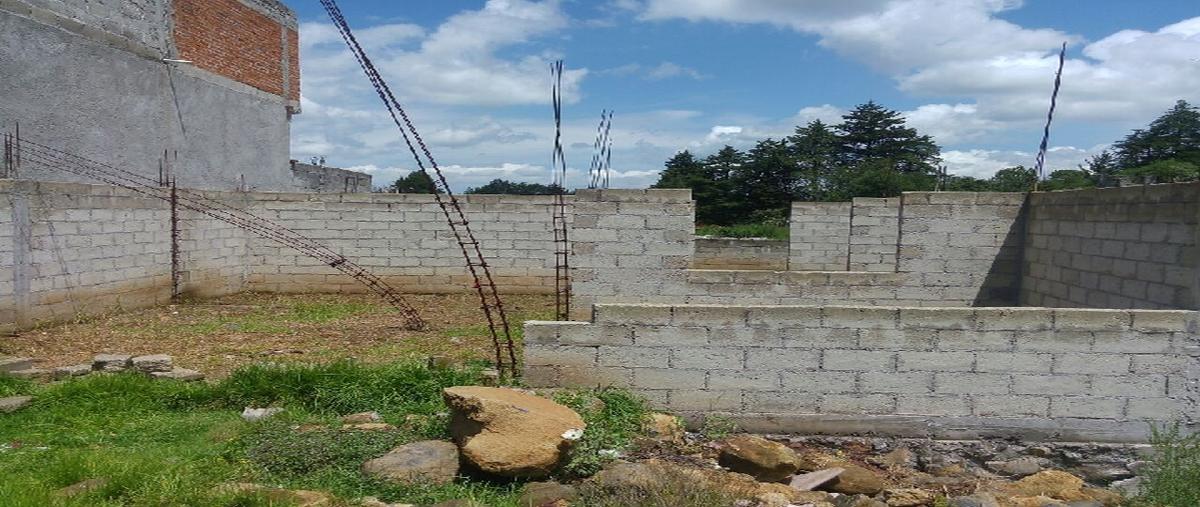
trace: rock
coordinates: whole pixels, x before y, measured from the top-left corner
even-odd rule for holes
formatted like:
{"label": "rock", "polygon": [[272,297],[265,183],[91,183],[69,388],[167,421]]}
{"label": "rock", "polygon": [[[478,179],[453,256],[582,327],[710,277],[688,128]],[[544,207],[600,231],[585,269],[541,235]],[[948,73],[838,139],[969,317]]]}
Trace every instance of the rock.
{"label": "rock", "polygon": [[874,472],[864,467],[846,462],[836,464],[845,470],[836,478],[820,487],[824,490],[849,495],[863,494],[871,496],[876,495],[886,487],[882,478]]}
{"label": "rock", "polygon": [[17,378],[31,380],[48,379],[52,377],[52,372],[49,370],[38,368],[30,368],[28,369],[18,370],[7,372],[6,375]]}
{"label": "rock", "polygon": [[387,423],[361,423],[359,424],[351,424],[342,426],[342,430],[361,431],[392,431],[396,430],[396,427]]}
{"label": "rock", "polygon": [[453,480],[458,472],[459,463],[458,448],[452,442],[438,441],[421,441],[400,446],[380,457],[365,462],[362,466],[362,473],[392,482],[405,484],[416,483],[447,484]]}
{"label": "rock", "polygon": [[718,459],[719,464],[735,472],[744,473],[762,482],[778,482],[786,479],[795,473],[798,467],[798,459],[794,451],[785,445],[752,435],[740,435],[726,439],[722,444]]}
{"label": "rock", "polygon": [[500,385],[501,376],[499,370],[493,368],[489,368],[480,371],[480,383],[485,386],[490,386],[494,387]]}
{"label": "rock", "polygon": [[1024,457],[1005,461],[989,461],[984,464],[988,469],[999,474],[1011,477],[1023,477],[1035,474],[1042,470],[1042,464],[1045,460],[1040,458],[1032,457]]}
{"label": "rock", "polygon": [[887,504],[881,501],[872,498],[866,495],[843,495],[838,497],[835,502],[836,507],[887,507]]}
{"label": "rock", "polygon": [[542,507],[554,504],[559,501],[572,502],[579,496],[575,487],[550,481],[551,482],[534,482],[526,484],[517,504],[523,507]]}
{"label": "rock", "polygon": [[342,423],[347,424],[357,424],[382,422],[382,417],[377,411],[371,411],[367,412],[364,412],[346,415],[341,418]]}
{"label": "rock", "polygon": [[916,464],[916,459],[912,451],[905,447],[900,447],[889,452],[870,461],[874,464],[889,468],[913,468]]}
{"label": "rock", "polygon": [[289,490],[250,483],[229,483],[220,485],[215,488],[215,493],[227,495],[249,494],[259,496],[273,503],[281,503],[297,507],[323,507],[335,505],[333,499],[330,495],[322,492],[306,490]]}
{"label": "rock", "polygon": [[205,375],[198,371],[177,367],[165,372],[151,372],[150,375],[156,379],[167,379],[188,382],[204,380]]}
{"label": "rock", "polygon": [[1084,484],[1082,479],[1066,472],[1055,470],[1045,470],[1011,483],[991,485],[990,489],[1013,497],[1037,497],[1042,496],[1064,501],[1085,500],[1090,500],[1081,490]]}
{"label": "rock", "polygon": [[1113,482],[1109,486],[1129,496],[1136,496],[1140,494],[1143,480],[1141,477],[1134,477],[1132,478]]}
{"label": "rock", "polygon": [[173,367],[173,361],[171,356],[164,354],[156,354],[133,357],[130,361],[133,369],[143,373],[166,372],[172,371]]}
{"label": "rock", "polygon": [[890,507],[917,507],[931,504],[934,499],[934,495],[922,489],[910,488],[897,488],[883,490],[883,496],[886,504]]}
{"label": "rock", "polygon": [[244,420],[251,422],[262,420],[273,416],[283,412],[283,408],[275,407],[259,408],[245,407],[241,415]]}
{"label": "rock", "polygon": [[649,437],[657,441],[675,444],[683,443],[684,429],[680,423],[678,418],[667,414],[659,413],[651,413],[643,423],[643,431]]}
{"label": "rock", "polygon": [[94,356],[92,366],[93,370],[105,372],[119,372],[127,370],[131,365],[132,356],[121,354],[98,354]]}
{"label": "rock", "polygon": [[1114,464],[1105,465],[1097,464],[1091,464],[1073,468],[1085,481],[1100,484],[1107,484],[1115,481],[1129,478],[1135,475],[1126,466]]}
{"label": "rock", "polygon": [[810,491],[834,479],[845,470],[837,467],[798,475],[792,477],[789,483],[791,487],[799,491]]}
{"label": "rock", "polygon": [[560,463],[573,441],[563,436],[569,432],[582,430],[586,425],[581,417],[571,409],[547,399],[509,389],[488,387],[466,386],[443,389],[443,397],[451,412],[449,431],[459,446],[463,458],[473,466],[487,473],[509,477],[539,478],[549,475]]}
{"label": "rock", "polygon": [[1085,501],[1074,501],[1066,503],[1066,507],[1105,507],[1105,505],[1101,502],[1093,500],[1089,500]]}
{"label": "rock", "polygon": [[93,478],[84,480],[62,488],[56,491],[55,495],[62,497],[72,497],[105,487],[110,481],[105,478]]}
{"label": "rock", "polygon": [[0,398],[0,413],[11,413],[21,409],[27,406],[31,403],[33,398],[30,396],[16,396],[14,397]]}
{"label": "rock", "polygon": [[792,504],[789,497],[780,493],[770,492],[761,494],[755,497],[757,503],[757,507],[787,507]]}
{"label": "rock", "polygon": [[5,356],[0,358],[0,373],[6,373],[34,368],[34,361],[32,358],[22,357],[11,357]]}
{"label": "rock", "polygon": [[948,503],[949,507],[1000,507],[1000,504],[994,496],[988,493],[977,493],[972,495],[957,497],[949,499]]}
{"label": "rock", "polygon": [[1034,496],[1030,497],[1013,497],[1005,500],[1005,507],[1066,507],[1066,504],[1059,500],[1045,496]]}
{"label": "rock", "polygon": [[1110,489],[1098,488],[1089,488],[1085,487],[1080,491],[1093,501],[1097,502],[1104,507],[1116,507],[1122,504],[1124,497],[1122,494]]}
{"label": "rock", "polygon": [[53,368],[52,377],[57,380],[59,380],[86,375],[92,372],[92,366],[88,364],[82,364],[80,365],[65,366]]}
{"label": "rock", "polygon": [[629,463],[616,463],[602,470],[587,481],[590,486],[606,490],[628,490],[646,492],[653,492],[682,484],[701,489],[717,490],[736,498],[753,498],[770,493],[780,493],[795,502],[800,499],[828,499],[828,494],[821,492],[799,492],[783,484],[758,482],[748,475],[716,469],[693,468],[659,460],[650,460],[645,462]]}

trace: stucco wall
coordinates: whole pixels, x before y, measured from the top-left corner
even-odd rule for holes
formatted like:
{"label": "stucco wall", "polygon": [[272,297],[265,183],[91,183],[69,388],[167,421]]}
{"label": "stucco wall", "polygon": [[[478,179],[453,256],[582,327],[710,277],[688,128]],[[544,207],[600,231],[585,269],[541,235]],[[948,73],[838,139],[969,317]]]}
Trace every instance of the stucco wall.
{"label": "stucco wall", "polygon": [[943,438],[1013,437],[1047,440],[1139,442],[1147,439],[1151,422],[1196,424],[1200,357],[1196,312],[1014,308],[958,308],[747,306],[599,305],[591,322],[527,322],[525,329],[525,382],[537,387],[627,386],[647,397],[655,406],[691,416],[722,415],[733,419],[744,430],[765,432],[898,434],[903,436]]}

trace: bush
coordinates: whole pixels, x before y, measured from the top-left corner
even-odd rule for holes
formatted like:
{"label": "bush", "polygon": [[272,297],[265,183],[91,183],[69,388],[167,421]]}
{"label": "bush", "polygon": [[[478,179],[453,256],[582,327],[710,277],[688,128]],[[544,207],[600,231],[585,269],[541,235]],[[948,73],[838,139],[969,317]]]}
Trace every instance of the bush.
{"label": "bush", "polygon": [[304,475],[327,469],[356,470],[365,461],[382,455],[402,442],[403,436],[395,432],[365,431],[345,431],[332,428],[322,428],[301,432],[293,429],[285,422],[267,421],[262,426],[249,431],[235,442],[227,455],[232,462],[242,456],[271,473],[281,477],[292,477]]}
{"label": "bush", "polygon": [[1169,428],[1153,427],[1151,442],[1156,452],[1156,456],[1141,486],[1141,492],[1135,500],[1135,505],[1163,507],[1189,507],[1200,506],[1200,434],[1185,435],[1181,433],[1179,425],[1175,424]]}
{"label": "bush", "polygon": [[611,457],[603,456],[600,451],[619,451],[627,447],[634,437],[638,435],[648,414],[648,410],[643,400],[627,390],[611,388],[602,388],[597,390],[575,391],[563,391],[554,396],[556,401],[571,408],[580,414],[587,425],[583,436],[571,449],[567,462],[562,469],[564,474],[571,477],[585,477],[597,473]]}

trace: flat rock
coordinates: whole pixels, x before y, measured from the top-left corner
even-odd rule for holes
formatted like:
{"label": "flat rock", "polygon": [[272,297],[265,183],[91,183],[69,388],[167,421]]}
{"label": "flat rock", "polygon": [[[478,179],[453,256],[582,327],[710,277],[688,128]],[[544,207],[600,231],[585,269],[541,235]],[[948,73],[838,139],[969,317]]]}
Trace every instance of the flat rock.
{"label": "flat rock", "polygon": [[793,476],[788,484],[799,491],[810,491],[821,485],[834,479],[844,471],[844,468],[834,468],[826,469]]}
{"label": "flat rock", "polygon": [[400,446],[380,457],[367,461],[362,466],[362,473],[392,482],[408,484],[419,483],[446,484],[454,480],[458,472],[459,462],[458,448],[454,443],[442,441],[421,441]]}
{"label": "flat rock", "polygon": [[198,371],[182,368],[175,367],[168,371],[157,371],[149,373],[153,378],[160,379],[165,379],[183,381],[187,382],[204,380],[205,375]]}
{"label": "flat rock", "polygon": [[34,367],[34,361],[32,358],[22,357],[6,357],[0,357],[0,373],[6,373],[14,371],[30,369]]}
{"label": "flat rock", "polygon": [[956,497],[949,499],[948,503],[950,507],[1000,507],[998,500],[992,495],[988,493],[977,493],[972,495]]}
{"label": "flat rock", "polygon": [[32,380],[43,379],[47,379],[52,376],[52,372],[49,370],[38,368],[27,368],[29,369],[18,370],[7,372],[6,374],[12,377],[16,378]]}
{"label": "flat rock", "polygon": [[931,504],[934,500],[934,495],[922,489],[910,488],[896,488],[883,490],[883,496],[886,504],[890,507],[918,507]]}
{"label": "flat rock", "polygon": [[133,357],[130,361],[133,369],[143,373],[166,372],[172,371],[173,367],[173,361],[171,356],[164,354],[156,354]]}
{"label": "flat rock", "polygon": [[92,366],[89,364],[82,364],[78,365],[55,367],[52,374],[54,379],[59,380],[86,375],[92,372]]}
{"label": "flat rock", "polygon": [[1029,476],[1015,482],[996,486],[994,490],[1015,497],[1036,497],[1043,496],[1065,501],[1082,500],[1091,500],[1082,491],[1085,482],[1080,478],[1066,472],[1055,470],[1046,470]]}
{"label": "flat rock", "polygon": [[93,359],[92,368],[97,371],[110,372],[118,372],[127,370],[131,365],[132,356],[123,354],[96,354]]}
{"label": "flat rock", "polygon": [[794,451],[785,445],[752,435],[740,435],[724,440],[718,459],[719,464],[735,472],[744,473],[764,482],[778,482],[786,479],[795,473],[798,467],[798,460]]}
{"label": "flat rock", "polygon": [[382,422],[382,417],[377,411],[370,411],[366,412],[362,412],[343,416],[341,418],[342,423],[347,424],[357,424]]}
{"label": "flat rock", "polygon": [[874,472],[864,467],[849,462],[837,463],[837,467],[845,469],[838,477],[822,485],[820,489],[848,495],[862,494],[870,496],[876,495],[886,487],[884,479]]}
{"label": "flat rock", "polygon": [[451,412],[449,431],[459,446],[463,459],[484,472],[509,477],[538,478],[548,476],[560,463],[573,441],[573,432],[581,432],[586,426],[581,417],[571,409],[547,399],[511,389],[473,386],[447,388],[443,390],[443,397]]}
{"label": "flat rock", "polygon": [[29,405],[33,398],[30,396],[17,396],[13,397],[0,398],[0,413],[11,413],[21,409]]}
{"label": "flat rock", "polygon": [[575,500],[578,496],[576,488],[572,486],[550,481],[548,482],[533,482],[526,484],[518,501],[518,505],[522,507],[542,507],[564,501],[569,503]]}
{"label": "flat rock", "polygon": [[275,407],[259,408],[245,407],[241,415],[244,420],[251,422],[262,420],[273,416],[283,412],[283,408]]}
{"label": "flat rock", "polygon": [[985,463],[986,467],[993,472],[1010,477],[1023,477],[1035,474],[1042,470],[1042,463],[1046,461],[1044,458],[1030,457],[1024,457],[1005,461],[989,461]]}

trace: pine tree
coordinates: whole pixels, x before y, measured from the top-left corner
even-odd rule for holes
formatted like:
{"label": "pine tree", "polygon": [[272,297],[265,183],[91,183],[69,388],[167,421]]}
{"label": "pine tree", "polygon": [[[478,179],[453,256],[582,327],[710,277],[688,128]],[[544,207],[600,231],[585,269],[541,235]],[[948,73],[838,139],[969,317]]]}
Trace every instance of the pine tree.
{"label": "pine tree", "polygon": [[1119,167],[1126,170],[1144,166],[1160,161],[1175,160],[1200,166],[1200,110],[1179,99],[1171,109],[1155,120],[1145,129],[1135,130],[1114,146]]}
{"label": "pine tree", "polygon": [[820,120],[813,120],[805,126],[796,128],[794,134],[786,138],[788,150],[794,164],[793,185],[795,192],[794,199],[802,201],[819,201],[828,199],[833,185],[842,166],[838,163],[839,157],[840,140],[835,132]]}
{"label": "pine tree", "polygon": [[869,100],[843,116],[843,123],[835,128],[840,134],[842,160],[848,165],[856,168],[863,164],[870,163],[872,167],[878,167],[877,162],[889,163],[897,172],[930,174],[935,172],[940,149],[929,135],[919,135],[915,129],[907,127],[904,119],[899,112],[887,109]]}
{"label": "pine tree", "polygon": [[434,186],[433,181],[427,172],[416,170],[411,172],[406,176],[395,181],[388,187],[388,191],[398,193],[434,193]]}

